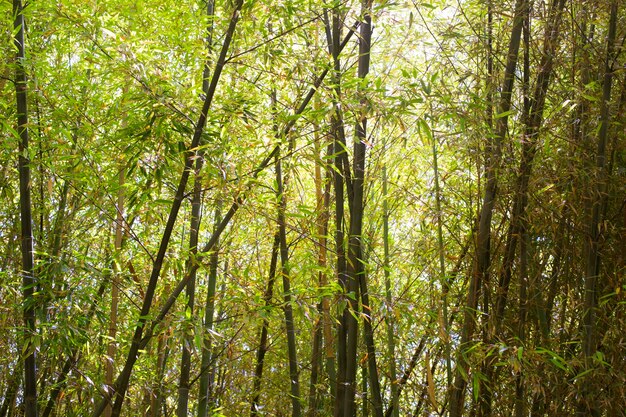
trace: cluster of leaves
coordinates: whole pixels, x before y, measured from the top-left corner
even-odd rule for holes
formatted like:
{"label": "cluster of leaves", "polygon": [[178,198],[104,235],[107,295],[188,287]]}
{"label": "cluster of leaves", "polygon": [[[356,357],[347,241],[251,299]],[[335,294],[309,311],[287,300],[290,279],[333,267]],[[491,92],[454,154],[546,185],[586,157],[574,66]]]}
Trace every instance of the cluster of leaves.
{"label": "cluster of leaves", "polygon": [[[216,62],[234,5],[217,1],[214,16],[206,16],[204,1],[64,1],[29,3],[26,8],[31,180],[37,287],[33,300],[21,301],[18,152],[12,59],[0,62],[0,172],[0,277],[0,387],[0,416],[19,412],[23,349],[37,351],[39,403],[42,411],[52,394],[58,415],[88,415],[103,396],[107,361],[119,372],[139,319],[151,321],[193,263],[199,265],[194,309],[187,307],[183,295],[158,327],[134,369],[125,412],[172,415],[179,394],[180,352],[185,343],[192,356],[190,403],[195,407],[201,396],[194,385],[203,373],[210,371],[214,416],[249,414],[261,325],[268,322],[269,335],[259,415],[287,415],[290,406],[288,356],[283,311],[286,301],[278,283],[271,298],[266,298],[278,206],[275,173],[271,166],[256,175],[255,169],[279,142],[283,145],[289,274],[301,384],[308,382],[316,365],[318,401],[307,405],[312,415],[332,415],[333,374],[312,359],[323,299],[330,297],[333,330],[346,303],[337,279],[332,187],[334,101],[342,109],[349,157],[359,116],[368,118],[363,255],[371,302],[357,318],[373,323],[385,405],[391,404],[392,386],[402,386],[398,414],[445,413],[452,382],[446,365],[457,369],[469,388],[462,406],[482,414],[513,415],[531,407],[536,414],[568,415],[588,405],[609,415],[624,408],[626,374],[623,354],[625,241],[624,204],[626,82],[623,49],[625,10],[618,7],[614,52],[609,58],[614,90],[608,103],[603,98],[610,8],[582,0],[566,2],[538,139],[525,137],[524,107],[540,71],[552,2],[535,2],[529,13],[528,44],[520,56],[510,111],[497,114],[514,9],[513,2],[376,2],[371,9],[374,27],[370,75],[357,78],[358,35],[347,44],[341,56],[340,81],[327,77],[302,115],[293,115],[318,75],[332,66],[327,44],[329,16],[342,15],[344,35],[361,16],[358,2],[297,0],[274,2],[245,1],[200,143],[205,165],[187,188],[149,317],[139,317],[147,285],[205,94],[203,68]],[[491,279],[472,314],[466,314],[471,279],[476,276],[477,231],[497,120],[507,118],[489,243]],[[214,249],[219,256],[213,326],[207,330],[205,307],[211,272],[207,256],[193,255],[188,244],[192,182],[201,182],[202,198],[201,246],[213,235],[215,207],[228,207],[242,195],[247,196]],[[526,225],[515,253],[510,287],[497,282],[503,271],[526,142],[537,140],[522,220]],[[7,2],[0,4],[2,56],[14,56],[12,14]],[[599,264],[592,305],[587,303],[588,262],[591,244],[599,246]],[[27,343],[21,313],[27,303],[35,303],[38,329]],[[595,311],[593,354],[584,353],[586,308]],[[119,289],[117,336],[110,341],[111,282]],[[495,336],[489,332],[496,301],[507,290],[508,301]],[[600,204],[599,238],[592,242],[589,231],[594,204]],[[327,207],[319,206],[315,170],[321,172],[321,190],[329,190]],[[123,244],[116,248],[115,233],[118,211],[123,212]],[[609,123],[606,150],[597,150],[602,123]],[[199,366],[208,339],[211,347],[211,370]],[[360,378],[366,380],[366,349],[359,345]],[[329,218],[328,236],[318,235],[322,209]],[[466,345],[461,343],[470,316],[476,330]],[[358,405],[368,410],[367,389],[359,387]],[[482,406],[487,390],[496,399],[491,410]],[[320,240],[326,237],[327,262],[320,262]],[[385,294],[386,270],[391,276],[391,300]],[[67,359],[73,359],[70,371],[58,382]],[[295,122],[286,138],[276,133],[286,125]],[[389,214],[389,237],[383,234],[383,218]],[[388,193],[383,193],[383,169],[388,175]],[[108,357],[107,344],[116,344],[115,357]],[[386,326],[393,327],[393,343],[386,338]],[[606,164],[598,168],[599,152],[604,152]],[[213,26],[211,45],[206,42],[208,26]],[[584,386],[590,387],[581,401],[577,393]]]}

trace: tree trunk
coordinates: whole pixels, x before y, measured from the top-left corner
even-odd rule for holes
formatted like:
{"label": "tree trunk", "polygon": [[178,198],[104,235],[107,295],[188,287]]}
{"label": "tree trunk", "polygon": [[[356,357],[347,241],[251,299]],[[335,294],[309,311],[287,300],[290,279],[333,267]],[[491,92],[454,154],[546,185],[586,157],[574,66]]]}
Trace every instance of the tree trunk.
{"label": "tree trunk", "polygon": [[[389,244],[389,222],[388,193],[388,186],[386,165],[382,167],[383,182],[383,229],[384,261],[385,291],[386,310],[385,311],[385,319],[387,327],[387,346],[389,358],[389,376],[391,387],[391,405],[393,417],[399,417],[399,386],[396,377],[397,373],[396,366],[395,341],[395,325],[391,286],[391,274]],[[444,311],[444,319],[447,320],[447,315]]]}
{"label": "tree trunk", "polygon": [[[124,163],[119,164],[118,186],[119,186],[116,210],[115,233],[114,247],[115,251],[114,271],[111,286],[111,297],[108,334],[109,340],[107,347],[105,383],[108,390],[112,390],[114,374],[114,367],[117,348],[117,343],[118,313],[120,277],[122,261],[121,254],[123,236],[124,214],[124,184],[125,180]],[[106,417],[110,417],[112,411],[109,404],[104,413]]]}
{"label": "tree trunk", "polygon": [[[528,311],[528,291],[527,291],[529,279],[528,272],[528,247],[530,240],[527,230],[526,221],[521,229],[520,244],[520,274],[519,319],[517,335],[522,348],[526,345],[526,323]],[[526,399],[528,396],[526,392],[524,372],[524,366],[520,363],[520,369],[515,378],[515,402],[514,409],[515,417],[524,417],[528,415],[527,411],[527,403]]]}
{"label": "tree trunk", "polygon": [[[343,162],[346,152],[343,130],[343,120],[339,101],[341,97],[340,81],[341,77],[341,67],[339,59],[339,39],[341,35],[341,23],[339,13],[337,9],[333,10],[331,36],[328,40],[330,51],[333,57],[333,74],[331,82],[334,86],[333,105],[333,112],[331,118],[331,130],[333,138],[334,169],[333,173],[335,197],[335,228],[336,266],[338,283],[343,293],[340,297],[341,302],[347,303],[347,267],[345,249],[344,224],[344,213],[345,207],[344,186],[349,180],[345,175]],[[343,411],[346,389],[346,344],[348,312],[344,309],[340,314],[337,325],[337,369],[335,385],[334,417],[339,417],[343,415]]]}
{"label": "tree trunk", "polygon": [[[322,324],[321,317],[317,317],[313,326],[312,343],[312,347],[310,371],[310,376],[308,398],[308,405],[307,416],[312,417],[316,415],[318,408],[318,401],[317,388],[319,381],[321,364],[322,342]],[[321,305],[318,310],[321,314]]]}
{"label": "tree trunk", "polygon": [[[195,171],[190,230],[190,258],[187,262],[190,266],[197,261],[195,259],[198,252],[198,237],[200,225],[201,200],[202,200],[201,172],[204,161],[204,150],[198,150]],[[191,366],[191,353],[190,348],[193,342],[193,335],[190,334],[183,342],[183,350],[181,360],[181,372],[179,386],[179,395],[177,411],[177,417],[187,417],[189,390],[189,381]],[[208,378],[211,374],[204,367],[210,364],[210,341],[209,348],[206,353],[203,345],[201,364],[201,372],[199,388],[198,417],[207,417],[208,385]],[[207,0],[206,10],[208,19],[206,45],[208,52],[212,52],[214,0]],[[188,301],[187,306],[193,318],[194,306],[196,271],[194,270],[189,272],[190,276],[186,292]],[[210,60],[207,59],[204,67],[202,89],[204,94],[208,96],[209,90],[210,68]],[[213,302],[215,290],[216,272],[211,269],[209,279],[209,290],[207,296],[207,304]],[[205,309],[205,332],[207,331],[206,323],[213,320],[213,305],[211,305],[209,321],[206,316],[209,312],[209,308]],[[212,252],[210,262],[210,268],[213,268],[213,259],[217,265],[217,252]],[[219,217],[219,206],[216,210],[216,222]],[[206,335],[203,336],[206,344]]]}
{"label": "tree trunk", "polygon": [[19,155],[18,159],[21,233],[21,254],[22,264],[21,268],[23,292],[24,345],[21,350],[24,364],[24,385],[23,389],[24,411],[25,417],[36,417],[38,413],[37,402],[36,349],[32,341],[36,331],[36,322],[34,292],[37,282],[34,272],[34,257],[32,219],[28,119],[27,88],[27,79],[25,67],[25,27],[22,0],[13,0],[14,29],[14,43],[16,50],[15,82],[17,121],[17,131],[19,135]]}
{"label": "tree trunk", "polygon": [[[383,410],[372,323],[372,308],[369,297],[363,250],[362,235],[363,231],[364,209],[365,162],[367,135],[367,117],[366,110],[368,103],[363,91],[361,91],[361,112],[357,114],[356,135],[354,146],[353,177],[352,181],[353,199],[350,216],[350,233],[348,249],[348,291],[356,297],[349,302],[353,311],[348,320],[346,383],[348,389],[344,409],[344,416],[352,415],[354,408],[355,380],[357,353],[358,322],[356,318],[359,295],[361,300],[364,316],[364,336],[367,353],[369,384],[374,415],[378,417],[383,417]],[[368,76],[370,64],[371,34],[371,11],[372,1],[364,0],[362,4],[363,19],[360,29],[359,46],[358,77],[363,80]]]}
{"label": "tree trunk", "polygon": [[[592,176],[593,180],[592,184],[593,190],[589,223],[588,241],[585,246],[586,269],[584,283],[584,305],[582,322],[583,326],[583,345],[584,365],[585,369],[591,369],[597,344],[596,329],[596,307],[599,289],[598,285],[600,272],[600,257],[601,225],[603,221],[602,204],[606,190],[606,151],[610,118],[610,102],[611,98],[617,24],[617,18],[618,0],[613,0],[611,3],[603,84],[600,119],[600,126],[596,154],[596,165]],[[587,378],[584,378],[581,400],[578,409],[578,416],[598,416],[603,413],[598,404],[599,387]]]}
{"label": "tree trunk", "polygon": [[[213,355],[212,340],[211,332],[213,328],[215,305],[215,300],[217,276],[217,272],[219,260],[219,254],[217,249],[213,249],[210,253],[209,266],[209,272],[207,294],[205,304],[205,315],[203,321],[203,341],[201,359],[201,365],[199,381],[198,408],[198,417],[208,417],[208,413],[214,404],[212,381],[215,367]],[[214,226],[213,235],[218,235],[218,228],[221,221],[221,202],[218,201],[214,217]],[[219,246],[219,240],[216,240],[215,246]]]}
{"label": "tree trunk", "polygon": [[288,248],[286,238],[286,222],[285,218],[286,204],[285,192],[282,171],[282,165],[279,151],[276,155],[275,160],[275,165],[278,201],[278,216],[279,238],[280,243],[279,250],[282,266],[281,271],[283,286],[283,293],[286,336],[287,337],[288,359],[292,408],[292,417],[301,417],[299,373],[297,358],[297,352],[295,334],[295,326],[293,316],[292,298],[290,284],[290,276]]}
{"label": "tree trunk", "polygon": [[165,372],[170,351],[170,331],[166,331],[165,333],[160,334],[158,338],[157,351],[156,380],[153,385],[154,389],[151,411],[151,417],[160,417],[162,414],[167,415],[167,413],[162,413],[162,407],[166,405],[164,389],[164,380]]}
{"label": "tree trunk", "polygon": [[[198,150],[197,155],[194,177],[195,175],[190,224],[189,247],[190,254],[187,262],[190,278],[187,284],[186,291],[187,301],[186,308],[189,313],[188,319],[187,326],[193,326],[195,301],[196,270],[191,268],[192,264],[196,262],[199,230],[201,223],[201,201],[202,197],[201,170],[203,163],[203,152]],[[190,328],[182,340],[182,347],[180,373],[178,392],[177,417],[187,417],[188,413],[189,392],[190,388],[191,356],[191,348],[194,342],[194,337]]]}
{"label": "tree trunk", "polygon": [[268,281],[266,289],[264,293],[264,305],[265,311],[259,339],[259,346],[257,351],[256,360],[255,371],[253,379],[253,386],[250,417],[257,417],[259,410],[261,386],[264,366],[264,359],[266,354],[269,349],[268,342],[269,316],[269,309],[273,295],[273,290],[276,274],[277,265],[280,243],[280,236],[278,230],[274,236],[271,255],[271,259],[268,276]]}
{"label": "tree trunk", "polygon": [[[309,391],[309,406],[307,416],[316,417],[319,406],[319,392],[318,387],[323,364],[329,373],[329,378],[333,387],[334,375],[334,349],[332,337],[332,328],[330,312],[330,296],[324,294],[318,306],[319,316],[314,325],[314,337],[311,358],[311,373]],[[328,284],[328,278],[325,270],[327,266],[327,240],[330,200],[330,173],[328,169],[324,168],[327,174],[326,180],[322,180],[322,154],[319,134],[316,129],[314,146],[316,159],[314,179],[316,194],[316,242],[318,254],[318,265],[320,269],[318,276],[318,284],[320,289],[324,290]],[[328,155],[332,155],[332,148],[329,143]]]}

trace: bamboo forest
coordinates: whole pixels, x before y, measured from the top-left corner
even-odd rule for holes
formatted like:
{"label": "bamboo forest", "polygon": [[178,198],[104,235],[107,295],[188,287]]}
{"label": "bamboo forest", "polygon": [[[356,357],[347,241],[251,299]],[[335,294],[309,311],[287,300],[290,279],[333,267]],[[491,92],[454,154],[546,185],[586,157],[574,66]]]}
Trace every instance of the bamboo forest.
{"label": "bamboo forest", "polygon": [[9,0],[0,2],[0,360],[0,417],[104,416],[192,417],[373,417],[430,416],[453,417],[626,416],[626,174],[626,1],[616,0]]}

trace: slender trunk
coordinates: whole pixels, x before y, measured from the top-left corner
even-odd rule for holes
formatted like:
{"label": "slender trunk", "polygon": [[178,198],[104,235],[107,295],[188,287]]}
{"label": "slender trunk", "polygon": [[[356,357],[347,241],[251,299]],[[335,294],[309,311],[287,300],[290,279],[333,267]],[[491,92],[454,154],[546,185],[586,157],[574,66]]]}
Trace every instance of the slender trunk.
{"label": "slender trunk", "polygon": [[[319,381],[321,364],[322,342],[322,320],[319,316],[315,321],[313,328],[313,338],[310,371],[310,377],[308,397],[308,405],[307,416],[312,417],[316,415],[318,409],[317,392],[317,388]],[[321,304],[318,308],[318,312],[321,312]]]}
{"label": "slender trunk", "polygon": [[364,272],[360,279],[360,290],[361,300],[365,314],[364,317],[364,323],[365,341],[367,353],[366,358],[367,358],[369,381],[374,416],[379,417],[383,417],[384,414],[383,409],[382,396],[378,370],[373,328],[372,323],[372,312],[374,311],[370,302],[368,294],[367,276]]}
{"label": "slender trunk", "polygon": [[[309,391],[309,400],[308,417],[316,417],[319,406],[319,398],[318,387],[323,364],[331,374],[334,370],[334,349],[332,337],[332,328],[330,312],[330,296],[324,294],[318,306],[319,315],[314,327],[314,336],[311,360],[311,373]],[[314,183],[316,191],[316,233],[318,256],[318,265],[320,269],[318,276],[318,284],[320,289],[324,289],[328,284],[328,279],[325,269],[327,265],[327,240],[330,198],[329,181],[322,181],[322,154],[319,134],[316,133],[314,142],[316,158]],[[332,388],[335,377],[329,375]]]}
{"label": "slender trunk", "polygon": [[[262,327],[260,333],[260,343],[257,353],[257,357],[253,382],[253,396],[251,404],[251,417],[258,415],[265,355],[269,349],[268,343],[269,317],[269,308],[271,304],[279,254],[282,256],[282,226],[284,222],[284,215],[282,203],[283,196],[281,190],[283,190],[282,173],[280,170],[279,159],[280,155],[278,151],[275,158],[276,178],[278,187],[276,191],[278,201],[277,210],[277,230],[274,236],[267,288],[264,294],[264,308],[268,309],[264,314]],[[279,130],[276,122],[277,102],[276,92],[274,89],[270,95],[271,105],[271,109],[274,121],[273,128],[274,133],[278,138]],[[281,259],[282,263],[286,260]],[[280,184],[278,181],[280,175]]]}
{"label": "slender trunk", "polygon": [[[596,154],[596,164],[593,174],[593,191],[589,224],[588,241],[585,248],[586,266],[584,284],[584,306],[582,322],[583,326],[583,343],[584,365],[587,370],[592,368],[592,358],[596,349],[596,307],[599,290],[598,286],[600,271],[600,257],[601,225],[603,221],[602,205],[606,191],[606,151],[610,118],[610,102],[611,98],[617,21],[618,0],[612,0],[610,10],[610,15],[606,54],[600,115],[600,126]],[[582,399],[578,407],[578,415],[599,416],[602,412],[596,399],[598,395],[595,391],[597,384],[592,384],[587,377],[582,390],[583,394]]]}
{"label": "slender trunk", "polygon": [[[520,284],[518,337],[521,345],[520,348],[524,349],[526,342],[526,324],[528,312],[528,296],[527,292],[529,278],[528,277],[528,247],[530,240],[527,230],[527,221],[523,216],[520,220],[521,224],[520,233]],[[523,31],[524,53],[523,82],[523,112],[522,119],[525,124],[528,119],[530,113],[531,103],[529,95],[530,81],[530,4],[527,4],[527,9],[525,14]],[[515,402],[514,409],[515,417],[524,417],[527,413],[527,402],[525,397],[526,393],[523,364],[520,362],[520,368],[515,378]]]}
{"label": "slender trunk", "polygon": [[477,310],[481,287],[488,288],[489,282],[491,220],[495,203],[498,182],[497,173],[501,163],[502,147],[508,124],[508,115],[511,108],[512,95],[523,24],[527,0],[516,0],[512,31],[507,56],[507,60],[499,105],[494,138],[490,139],[486,152],[487,159],[485,168],[486,183],[478,227],[476,247],[476,264],[474,273],[470,281],[462,331],[454,383],[450,391],[450,417],[461,417],[464,412],[464,393],[467,382],[465,376],[469,368],[465,352],[470,346],[474,331]]}
{"label": "slender trunk", "polygon": [[[124,209],[124,181],[125,183],[124,163],[119,163],[118,188],[119,186],[116,210],[115,233],[114,247],[115,251],[114,271],[111,286],[111,297],[108,334],[109,340],[107,347],[105,382],[107,389],[112,390],[114,374],[114,366],[117,347],[117,341],[118,313],[120,276],[121,270],[120,265],[122,265],[121,254],[123,235]],[[110,417],[112,409],[109,404],[104,413],[106,417]]]}
{"label": "slender trunk", "polygon": [[[210,54],[213,50],[214,18],[215,10],[215,0],[207,0],[206,13],[209,21],[208,21],[206,37],[206,44],[207,50]],[[207,94],[209,90],[210,83],[211,70],[210,68],[211,60],[207,59],[204,66],[203,73],[203,80],[202,89],[205,94]]]}
{"label": "slender trunk", "polygon": [[[368,372],[373,410],[376,417],[383,417],[383,406],[377,365],[371,314],[373,310],[369,298],[367,279],[363,257],[363,247],[362,238],[364,214],[364,199],[365,165],[367,134],[367,115],[365,110],[367,102],[364,92],[360,92],[362,113],[357,115],[356,138],[354,146],[353,177],[352,181],[353,201],[350,219],[350,232],[348,258],[349,291],[354,293],[356,301],[360,298],[364,314],[364,336],[367,353]],[[347,376],[346,381],[348,389],[344,409],[344,416],[350,416],[354,407],[354,377],[356,369],[356,355],[358,323],[355,316],[351,314],[348,321],[347,356]],[[364,81],[369,72],[371,41],[371,10],[372,2],[368,0],[362,1],[363,19],[360,29],[359,46],[358,77]],[[351,307],[356,314],[358,302],[353,302]]]}
{"label": "slender trunk", "polygon": [[[335,219],[335,229],[336,265],[338,282],[342,290],[341,301],[347,303],[347,299],[345,295],[347,291],[347,267],[345,253],[344,218],[345,201],[344,196],[344,182],[347,182],[347,178],[341,175],[343,156],[346,152],[343,140],[343,123],[339,101],[341,97],[340,81],[341,77],[341,69],[338,48],[341,25],[339,13],[337,9],[333,10],[331,36],[328,40],[330,50],[333,56],[333,69],[332,82],[334,86],[333,107],[333,113],[331,117],[331,129],[334,140],[333,145],[334,163]],[[346,336],[348,313],[344,310],[340,314],[337,326],[337,371],[335,385],[334,417],[343,416],[343,407],[346,388],[345,384],[346,376]]]}
{"label": "slender trunk", "polygon": [[19,164],[21,240],[23,300],[24,340],[24,345],[21,350],[24,364],[24,383],[23,392],[25,417],[36,417],[38,413],[37,406],[37,396],[36,349],[31,339],[35,336],[36,328],[34,289],[37,282],[34,273],[34,255],[32,221],[30,170],[28,118],[27,89],[27,79],[25,67],[25,27],[22,0],[13,0],[14,29],[14,43],[16,50],[15,82],[17,119],[17,131],[19,135]]}
{"label": "slender trunk", "polygon": [[[337,272],[339,284],[343,291],[341,298],[342,302],[347,303],[347,297],[343,294],[347,293],[347,267],[345,255],[345,243],[343,226],[344,212],[344,181],[339,171],[335,170],[334,175],[335,203],[335,242],[337,257]],[[346,337],[347,317],[349,313],[344,310],[341,313],[337,327],[337,374],[336,378],[335,417],[340,417],[343,412],[343,405],[346,388],[345,384],[346,378]],[[340,163],[339,153],[344,151],[339,141],[335,138],[334,146],[335,164],[337,170]]]}
{"label": "slender trunk", "polygon": [[[528,275],[528,247],[530,239],[527,232],[526,222],[525,221],[521,230],[520,243],[520,274],[519,319],[517,335],[521,344],[521,347],[525,346],[526,338],[526,322],[528,311],[528,297],[527,290],[529,278]],[[514,413],[515,417],[522,417],[527,416],[526,393],[523,365],[520,362],[520,369],[515,378],[515,398]]]}
{"label": "slender trunk", "polygon": [[165,403],[165,397],[163,381],[164,377],[170,350],[169,343],[169,331],[159,335],[157,349],[156,380],[154,384],[154,391],[151,412],[151,417],[158,417],[166,413],[162,413],[162,408]]}
{"label": "slender trunk", "polygon": [[293,315],[292,298],[290,284],[290,276],[288,248],[286,238],[286,222],[285,218],[286,204],[285,190],[282,173],[282,167],[280,151],[278,151],[275,158],[275,165],[278,201],[278,220],[280,247],[279,251],[280,255],[282,268],[281,272],[283,285],[283,293],[286,336],[287,336],[288,359],[292,408],[292,417],[301,417],[299,373],[297,358],[297,351],[295,335],[295,327]]}
{"label": "slender trunk", "polygon": [[257,350],[255,370],[253,381],[253,385],[251,407],[250,417],[254,417],[258,416],[260,401],[261,386],[264,367],[264,358],[269,349],[268,341],[269,319],[269,310],[271,303],[276,275],[277,264],[280,245],[280,234],[276,232],[273,241],[267,286],[264,293],[264,307],[265,311],[263,317],[263,321],[260,333],[258,350]]}
{"label": "slender trunk", "polygon": [[486,100],[486,120],[489,131],[493,131],[493,115],[495,83],[494,84],[493,64],[494,60],[493,53],[493,0],[487,0],[487,61]]}
{"label": "slender trunk", "polygon": [[365,363],[361,363],[361,388],[362,416],[365,417],[369,417],[370,413],[369,412],[368,384],[368,369]]}
{"label": "slender trunk", "polygon": [[[190,225],[190,239],[189,244],[190,256],[188,261],[189,269],[196,260],[199,230],[201,221],[201,202],[202,198],[201,171],[204,161],[204,150],[197,150],[194,177],[194,184]],[[186,417],[188,408],[190,384],[191,358],[191,347],[193,343],[193,336],[190,332],[183,342],[181,360],[181,371],[179,383],[177,417]],[[196,270],[189,272],[189,281],[186,288],[187,302],[187,308],[193,318],[194,310],[196,275]],[[207,0],[207,13],[208,19],[206,44],[208,52],[212,51],[214,0]],[[198,410],[200,416],[206,415],[206,399],[207,390],[203,384],[206,370],[201,367],[201,377]],[[207,59],[203,71],[203,79],[202,88],[205,95],[209,94],[210,64],[211,60]],[[204,349],[202,360],[205,360]],[[215,288],[215,281],[212,286]]]}
{"label": "slender trunk", "polygon": [[389,373],[391,388],[391,405],[393,417],[399,417],[399,385],[396,376],[395,331],[395,325],[392,296],[391,283],[391,272],[389,246],[389,219],[388,196],[388,183],[386,166],[383,166],[382,174],[383,176],[383,234],[384,256],[385,293],[386,305],[386,310],[385,319],[387,327],[387,346],[389,358]]}
{"label": "slender trunk", "polygon": [[[213,329],[215,305],[215,300],[217,276],[217,272],[219,260],[219,254],[217,250],[213,249],[210,254],[209,263],[209,270],[207,294],[205,304],[205,314],[203,322],[203,341],[201,359],[201,365],[199,381],[198,408],[198,417],[207,417],[210,410],[214,403],[212,381],[212,377],[214,373],[214,365],[211,333]],[[213,235],[216,235],[221,219],[221,203],[218,201],[214,217],[214,226]],[[215,246],[219,246],[219,241],[216,241]]]}
{"label": "slender trunk", "polygon": [[559,277],[562,276],[563,264],[563,258],[564,244],[561,243],[567,241],[566,230],[566,225],[569,221],[569,214],[566,205],[561,211],[561,219],[555,239],[556,245],[549,280],[548,291],[545,303],[545,314],[546,318],[545,325],[541,330],[543,344],[547,345],[551,331],[554,312],[555,300],[559,286]]}
{"label": "slender trunk", "polygon": [[589,243],[587,249],[587,256],[585,286],[585,301],[583,350],[587,358],[594,354],[595,343],[594,339],[595,325],[594,311],[597,297],[596,291],[600,257],[598,244],[600,239],[599,225],[601,221],[600,202],[603,196],[603,186],[604,180],[602,176],[606,162],[606,148],[610,118],[610,105],[613,73],[612,64],[616,30],[617,10],[618,1],[613,1],[611,5],[611,11],[609,27],[609,33],[607,39],[607,50],[605,64],[605,71],[603,83],[603,94],[601,104],[600,127],[596,155],[595,189],[593,196],[594,201],[590,218],[589,229]]}
{"label": "slender trunk", "polygon": [[[330,397],[326,404],[332,404],[335,394],[336,371],[335,364],[335,351],[336,347],[333,335],[333,319],[331,315],[331,295],[325,294],[322,299],[322,309],[323,343],[326,373],[328,378],[328,386]],[[326,168],[326,184],[324,189],[322,214],[320,218],[320,238],[319,242],[320,246],[320,266],[324,268],[327,266],[327,252],[329,224],[332,175],[331,169]],[[320,284],[323,288],[329,284],[328,277],[323,270],[319,275]],[[330,141],[327,147],[327,154],[329,158],[332,153],[333,145]]]}
{"label": "slender trunk", "polygon": [[[198,150],[196,161],[194,187],[193,192],[190,225],[189,246],[190,255],[189,256],[187,270],[191,269],[191,265],[196,262],[199,230],[201,223],[201,203],[202,195],[201,170],[203,163],[203,152]],[[188,413],[189,392],[190,388],[191,356],[191,351],[194,337],[191,331],[188,331],[183,338],[178,392],[177,417],[187,417]],[[189,322],[186,324],[192,327],[194,314],[196,275],[196,270],[189,272],[190,278],[187,284],[186,291],[187,301],[186,308],[189,313],[187,315]]]}
{"label": "slender trunk", "polygon": [[[34,236],[35,241],[44,241],[44,227],[46,215],[46,207],[44,193],[44,185],[46,176],[43,158],[44,150],[43,129],[40,103],[39,98],[39,94],[35,94],[34,97],[37,138],[38,140],[37,153],[39,181],[38,192],[39,201],[35,203],[39,205],[39,221],[37,233],[39,234]],[[34,87],[34,91],[41,91],[37,83],[37,78],[33,76]],[[62,221],[57,224],[58,216],[55,220],[55,227],[64,225]],[[64,213],[66,208],[62,210],[59,209],[59,212]],[[62,199],[63,197],[65,193],[62,193]],[[68,184],[67,180],[64,185]]]}
{"label": "slender trunk", "polygon": [[433,134],[432,141],[433,162],[435,193],[435,200],[437,220],[437,228],[440,275],[440,283],[442,290],[442,319],[443,323],[444,347],[446,366],[446,378],[447,386],[451,386],[452,380],[451,355],[448,320],[448,289],[449,285],[447,281],[445,262],[445,251],[443,237],[443,219],[441,205],[441,193],[439,180],[437,140]]}
{"label": "slender trunk", "polygon": [[[358,319],[359,282],[364,272],[361,238],[363,221],[363,188],[365,160],[365,144],[362,140],[365,136],[366,121],[362,115],[358,115],[359,119],[356,127],[357,131],[357,137],[354,142],[353,169],[352,183],[353,195],[348,199],[352,201],[350,208],[350,217],[348,239],[347,262],[347,301],[344,311],[346,334],[345,367],[345,394],[342,408],[344,417],[353,416],[356,411],[355,397],[357,389],[356,384],[358,336]],[[360,29],[359,52],[361,52],[365,41],[363,37],[368,35],[368,29],[364,32],[363,28],[368,24],[363,22]],[[359,76],[363,68],[363,62],[369,59],[367,54],[363,59],[359,58]]]}
{"label": "slender trunk", "polygon": [[[63,245],[63,240],[65,229],[68,199],[70,188],[70,183],[69,179],[65,179],[60,194],[58,206],[54,219],[49,243],[48,247],[50,251],[49,255],[45,256],[48,264],[43,268],[39,268],[41,276],[46,276],[47,281],[51,283],[50,287],[52,291],[67,291],[67,284],[63,282],[63,277],[61,265],[61,252]],[[54,319],[49,316],[48,305],[45,304],[40,306],[40,310],[45,312],[46,320]],[[40,224],[40,230],[41,240],[43,240],[43,225]],[[68,168],[68,177],[72,176],[72,168]],[[43,175],[42,168],[38,174]],[[40,201],[44,200],[40,193]],[[71,152],[73,153],[74,147],[73,143]],[[38,139],[43,140],[40,134]],[[39,216],[44,216],[43,211]],[[74,133],[74,140],[77,138]],[[41,223],[44,221],[40,219]]]}

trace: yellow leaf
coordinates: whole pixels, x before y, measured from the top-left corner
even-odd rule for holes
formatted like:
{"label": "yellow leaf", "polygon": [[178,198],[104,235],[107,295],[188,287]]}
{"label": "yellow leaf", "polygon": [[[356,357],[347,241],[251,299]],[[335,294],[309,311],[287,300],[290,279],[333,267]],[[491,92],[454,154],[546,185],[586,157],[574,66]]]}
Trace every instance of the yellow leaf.
{"label": "yellow leaf", "polygon": [[430,366],[429,354],[430,353],[426,352],[425,357],[425,364],[427,377],[428,391],[429,399],[434,409],[436,410],[438,409],[436,397],[433,377]]}
{"label": "yellow leaf", "polygon": [[445,343],[448,343],[449,341],[448,335],[445,328],[443,317],[443,313],[440,309],[438,313],[439,334],[439,338]]}

